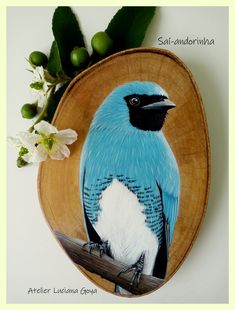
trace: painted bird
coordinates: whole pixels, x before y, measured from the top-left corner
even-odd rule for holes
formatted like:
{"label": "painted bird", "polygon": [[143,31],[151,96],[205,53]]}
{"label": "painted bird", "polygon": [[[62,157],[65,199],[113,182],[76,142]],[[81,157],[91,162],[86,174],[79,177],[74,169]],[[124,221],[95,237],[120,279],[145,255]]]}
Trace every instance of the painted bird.
{"label": "painted bird", "polygon": [[[152,82],[133,81],[122,85],[116,88],[108,95],[95,114],[83,147],[81,160],[80,173],[81,194],[83,207],[83,211],[90,249],[98,247],[101,252],[105,252],[115,259],[126,264],[130,267],[121,272],[128,272],[133,270],[131,285],[138,283],[142,272],[160,278],[165,278],[169,249],[172,239],[178,213],[179,203],[180,181],[177,163],[170,147],[162,131],[163,126],[168,110],[176,106],[170,101],[166,92],[158,85]],[[127,292],[118,286],[115,291],[121,294]]]}

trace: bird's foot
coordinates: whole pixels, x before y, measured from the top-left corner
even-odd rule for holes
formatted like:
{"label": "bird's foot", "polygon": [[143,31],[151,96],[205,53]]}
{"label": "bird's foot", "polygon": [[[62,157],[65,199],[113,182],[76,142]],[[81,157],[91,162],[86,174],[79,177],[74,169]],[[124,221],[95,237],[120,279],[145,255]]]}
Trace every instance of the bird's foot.
{"label": "bird's foot", "polygon": [[96,243],[92,241],[90,241],[83,244],[83,248],[84,247],[88,246],[90,255],[93,252],[91,251],[95,249],[99,250],[100,256],[101,258],[103,254],[107,254],[108,256],[109,252],[109,248],[108,241],[102,241],[102,243]]}
{"label": "bird's foot", "polygon": [[131,271],[134,271],[131,279],[130,286],[136,285],[137,287],[140,280],[141,275],[144,267],[145,254],[143,251],[142,253],[136,263],[135,263],[130,266],[129,266],[121,271],[118,275],[119,276],[123,273],[127,273]]}

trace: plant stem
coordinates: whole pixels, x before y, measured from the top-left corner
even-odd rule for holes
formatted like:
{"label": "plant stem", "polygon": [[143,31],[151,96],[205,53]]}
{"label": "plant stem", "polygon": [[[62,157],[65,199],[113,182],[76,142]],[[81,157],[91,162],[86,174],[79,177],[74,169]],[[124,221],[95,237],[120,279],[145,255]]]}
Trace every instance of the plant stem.
{"label": "plant stem", "polygon": [[54,86],[50,89],[50,93],[44,106],[41,112],[38,116],[38,117],[33,125],[33,126],[31,126],[28,130],[29,132],[33,132],[34,128],[34,126],[38,123],[42,120],[43,120],[46,114],[48,109],[51,102],[51,100],[54,94],[56,86]]}

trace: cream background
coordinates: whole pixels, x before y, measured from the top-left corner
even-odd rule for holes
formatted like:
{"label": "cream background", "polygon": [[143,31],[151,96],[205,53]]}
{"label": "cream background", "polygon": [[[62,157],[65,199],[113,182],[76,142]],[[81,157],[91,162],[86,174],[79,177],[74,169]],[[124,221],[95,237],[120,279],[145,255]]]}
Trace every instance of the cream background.
{"label": "cream background", "polygon": [[[228,147],[228,44],[227,40],[228,30],[228,9],[223,7],[211,8],[201,7],[180,8],[166,7],[160,9],[151,25],[146,39],[143,45],[159,47],[157,37],[162,36],[166,38],[204,37],[215,38],[215,46],[160,46],[172,51],[182,59],[192,72],[200,90],[206,111],[211,141],[212,169],[211,189],[207,214],[194,247],[178,272],[164,287],[152,294],[141,298],[127,299],[116,297],[98,288],[98,294],[94,296],[69,295],[27,295],[29,287],[60,288],[95,288],[95,285],[85,278],[75,267],[61,250],[51,233],[42,214],[38,201],[36,188],[37,166],[32,166],[21,169],[15,168],[15,160],[16,154],[14,148],[9,148],[8,157],[8,303],[105,303],[109,302],[168,303],[228,303],[228,171],[227,167]],[[27,63],[24,59],[32,50],[41,50],[48,53],[53,37],[49,27],[53,13],[54,7],[39,8],[35,7],[9,7],[7,13],[7,54],[8,58],[7,67],[8,99],[7,97],[8,120],[7,135],[14,135],[20,130],[24,130],[30,125],[30,121],[22,120],[18,111],[23,103],[30,101],[30,94],[27,86],[30,82],[30,73],[25,70]],[[74,11],[78,14],[81,26],[88,42],[94,33],[105,28],[117,8],[112,7],[98,8],[74,7]]]}

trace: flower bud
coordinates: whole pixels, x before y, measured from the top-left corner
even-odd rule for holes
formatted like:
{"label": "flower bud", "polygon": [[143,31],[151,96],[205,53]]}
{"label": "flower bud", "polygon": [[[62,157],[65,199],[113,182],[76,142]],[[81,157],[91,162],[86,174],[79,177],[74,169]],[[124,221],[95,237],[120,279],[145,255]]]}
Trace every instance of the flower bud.
{"label": "flower bud", "polygon": [[70,59],[72,64],[76,67],[85,67],[88,63],[89,59],[89,55],[86,49],[87,48],[81,47],[75,47],[72,51],[70,55]]}
{"label": "flower bud", "polygon": [[37,112],[37,108],[36,104],[33,104],[28,103],[24,104],[21,108],[21,114],[23,118],[30,119],[36,116]]}
{"label": "flower bud", "polygon": [[105,56],[111,52],[113,45],[113,41],[108,35],[106,32],[98,32],[92,37],[91,44],[93,48],[99,55],[104,56]]}
{"label": "flower bud", "polygon": [[47,56],[43,53],[39,51],[36,51],[32,52],[29,56],[29,61],[32,65],[39,66],[43,66],[45,68],[48,62],[48,60]]}

